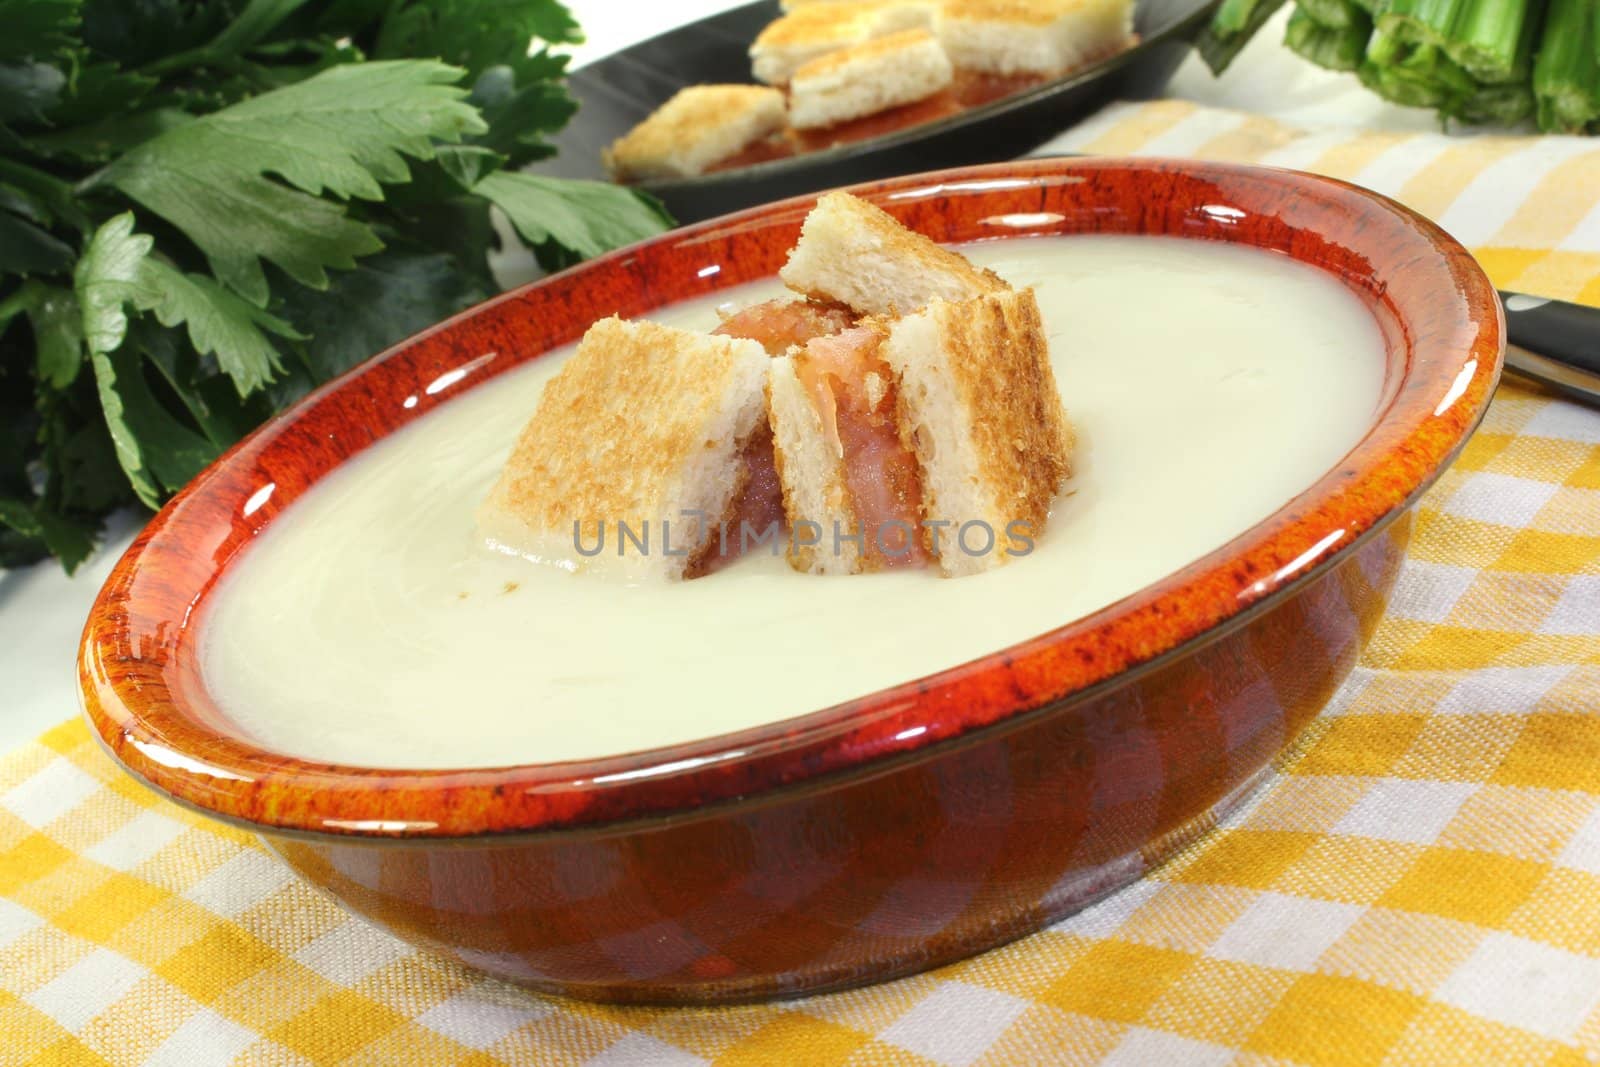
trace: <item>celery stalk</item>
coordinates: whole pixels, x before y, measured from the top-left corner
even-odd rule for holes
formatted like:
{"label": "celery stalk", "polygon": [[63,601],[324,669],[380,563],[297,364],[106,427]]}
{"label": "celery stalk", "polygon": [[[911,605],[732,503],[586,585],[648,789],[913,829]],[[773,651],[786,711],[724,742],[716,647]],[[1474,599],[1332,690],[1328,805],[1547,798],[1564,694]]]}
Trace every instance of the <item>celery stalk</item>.
{"label": "celery stalk", "polygon": [[1364,25],[1370,33],[1370,15],[1350,0],[1296,0],[1297,16],[1302,15],[1326,29],[1346,29]]}
{"label": "celery stalk", "polygon": [[1533,47],[1539,31],[1545,4],[1541,2],[1514,2],[1510,0],[1473,0],[1461,8],[1445,43],[1447,54],[1479,81],[1488,84],[1528,83],[1531,70]]}
{"label": "celery stalk", "polygon": [[1483,85],[1464,95],[1456,98],[1440,108],[1442,114],[1471,123],[1492,123],[1508,125],[1521,121],[1535,113],[1535,96],[1527,81],[1511,84]]}
{"label": "celery stalk", "polygon": [[1389,101],[1403,106],[1437,108],[1446,103],[1447,95],[1438,85],[1425,81],[1396,76],[1392,69],[1365,61],[1357,68],[1357,74],[1363,85],[1379,96]]}
{"label": "celery stalk", "polygon": [[[1449,39],[1452,27],[1460,11],[1470,0],[1389,0],[1377,20],[1377,27],[1384,35],[1400,44],[1417,46],[1428,45],[1440,47]],[[1489,0],[1503,3],[1507,0]]]}
{"label": "celery stalk", "polygon": [[1313,63],[1328,69],[1342,71],[1355,71],[1360,67],[1371,31],[1370,17],[1357,9],[1358,21],[1343,27],[1331,27],[1320,23],[1306,11],[1303,0],[1299,0],[1299,5],[1292,16],[1285,31],[1285,43],[1290,49]]}
{"label": "celery stalk", "polygon": [[1548,132],[1580,133],[1600,119],[1600,53],[1596,47],[1600,37],[1596,30],[1596,0],[1551,0],[1532,77],[1533,90],[1537,98],[1537,115],[1540,128]]}
{"label": "celery stalk", "polygon": [[[1298,55],[1326,68],[1356,72],[1364,86],[1398,104],[1434,108],[1446,119],[1511,124],[1535,115],[1542,130],[1600,133],[1600,0],[1299,0],[1285,32],[1285,44]],[[1224,0],[1199,48],[1214,71],[1220,71],[1284,0]]]}
{"label": "celery stalk", "polygon": [[1407,106],[1432,107],[1449,111],[1455,103],[1478,90],[1478,84],[1436,45],[1403,40],[1379,30],[1369,41],[1366,58],[1358,70],[1359,77],[1367,87],[1386,99]]}
{"label": "celery stalk", "polygon": [[1528,80],[1532,49],[1544,8],[1544,0],[1391,0],[1377,21],[1380,31],[1402,42],[1434,45],[1444,49],[1452,61],[1482,83],[1499,84]]}
{"label": "celery stalk", "polygon": [[1196,42],[1196,49],[1214,74],[1221,74],[1255,34],[1286,0],[1223,0],[1212,21]]}

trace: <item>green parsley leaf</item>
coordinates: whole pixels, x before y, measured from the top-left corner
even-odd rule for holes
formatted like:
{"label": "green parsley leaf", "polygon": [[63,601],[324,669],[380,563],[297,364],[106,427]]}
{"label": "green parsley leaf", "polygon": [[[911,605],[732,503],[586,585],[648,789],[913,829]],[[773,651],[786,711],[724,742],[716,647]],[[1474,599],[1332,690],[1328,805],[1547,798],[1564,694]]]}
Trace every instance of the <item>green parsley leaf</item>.
{"label": "green parsley leaf", "polygon": [[[220,449],[230,446],[273,413],[269,392],[263,389],[247,397],[240,397],[232,380],[217,370],[214,358],[198,356],[182,330],[164,327],[153,319],[143,318],[130,323],[128,343],[138,349],[156,369],[193,419],[198,430]],[[274,377],[274,387],[284,376],[280,374]]]}
{"label": "green parsley leaf", "polygon": [[505,157],[491,149],[474,145],[443,146],[438,150],[437,164],[454,183],[458,192],[470,192],[482,178],[499,169],[506,161]]}
{"label": "green parsley leaf", "polygon": [[57,557],[69,575],[87,558],[94,548],[96,530],[81,523],[76,523],[51,513],[45,508],[14,499],[0,498],[0,524],[8,527],[23,538],[40,542],[48,553]]}
{"label": "green parsley leaf", "polygon": [[250,0],[247,5],[227,28],[206,46],[207,53],[219,55],[239,54],[257,44],[305,4],[308,0]]}
{"label": "green parsley leaf", "polygon": [[[88,217],[77,200],[73,188],[67,183],[42,170],[16,161],[0,158],[0,181],[28,196],[36,211],[43,209],[49,216],[85,230],[89,229]],[[38,217],[30,212],[31,217]]]}
{"label": "green parsley leaf", "polygon": [[75,380],[83,363],[84,350],[80,310],[74,292],[68,288],[49,287],[44,289],[29,315],[36,343],[37,373],[40,381],[56,389],[66,389]]}
{"label": "green parsley leaf", "polygon": [[26,314],[34,337],[37,380],[57,390],[68,388],[76,378],[83,361],[81,314],[73,290],[29,280],[0,306],[0,332],[4,331],[11,318],[18,314]]}
{"label": "green parsley leaf", "polygon": [[108,353],[95,352],[91,358],[102,407],[119,462],[140,500],[152,509],[158,508],[165,493],[178,490],[208,465],[220,451],[214,444],[174,418],[149,388],[139,352],[127,348]]}
{"label": "green parsley leaf", "polygon": [[[68,390],[40,392],[36,406],[38,421],[37,438],[42,447],[39,464],[45,476],[43,490],[36,504],[65,519],[97,518],[112,508],[132,502],[133,493],[119,466],[107,424],[101,414],[96,383],[91,375],[81,375]],[[96,520],[89,527],[99,527]]]}
{"label": "green parsley leaf", "polygon": [[477,143],[509,156],[513,167],[552,155],[555,150],[545,136],[561,129],[577,110],[577,103],[561,84],[547,80],[532,80],[520,75],[510,66],[496,66],[485,71],[474,84],[471,101],[480,107],[489,126],[488,131],[477,139]]}
{"label": "green parsley leaf", "polygon": [[91,50],[126,67],[140,66],[170,55],[198,47],[221,32],[243,6],[243,0],[210,0],[204,3],[193,0],[82,0],[82,40]]}
{"label": "green parsley leaf", "polygon": [[152,507],[277,409],[373,354],[493,293],[498,286],[489,262],[501,239],[492,213],[501,210],[549,268],[658,232],[668,221],[653,201],[614,187],[505,173],[552,152],[552,135],[570,118],[574,104],[562,85],[568,59],[548,46],[579,40],[576,24],[555,0],[0,0],[0,458],[0,567],[55,554],[71,569],[88,553],[110,511],[140,502]]}
{"label": "green parsley leaf", "polygon": [[[126,116],[144,103],[145,98],[158,84],[157,79],[139,73],[124,70],[111,63],[89,61],[81,56],[75,58],[75,68],[60,102],[47,114],[51,127],[51,133],[66,132],[72,127],[82,124],[126,121]],[[122,144],[129,148],[138,141],[124,138]]]}
{"label": "green parsley leaf", "polygon": [[474,145],[442,145],[437,149],[434,159],[417,163],[412,168],[412,180],[406,184],[389,187],[385,207],[405,217],[437,210],[446,202],[471,193],[477,182],[506,163],[506,157],[489,149]]}
{"label": "green parsley leaf", "polygon": [[38,58],[49,56],[73,44],[72,33],[78,23],[79,0],[0,0],[0,26],[4,26],[4,33],[0,35],[0,61],[29,57]]}
{"label": "green parsley leaf", "polygon": [[[453,85],[461,70],[430,61],[353,64],[331,68],[300,83],[268,92],[161,134],[126,153],[98,176],[97,183],[112,185],[177,227],[202,250],[219,280],[259,306],[265,306],[269,288],[259,260],[265,258],[302,283],[319,289],[327,285],[326,267],[353,268],[356,257],[377,251],[381,244],[372,230],[321,195],[380,200],[383,182],[403,182],[409,177],[403,154],[426,160],[434,155],[433,138],[451,142],[486,129],[477,112],[464,101],[465,91]],[[270,172],[296,188],[289,189],[265,176]]]}
{"label": "green parsley leaf", "polygon": [[[153,313],[163,326],[186,326],[190,343],[199,355],[214,354],[221,369],[231,378],[241,398],[269,383],[281,366],[277,352],[263,331],[287,338],[301,338],[288,324],[245,301],[205,276],[185,273],[148,256],[152,239],[132,233],[133,215],[127,212],[107,222],[96,234],[83,261],[89,263],[91,254],[100,256],[99,274],[89,279],[93,294],[85,296],[86,313],[94,315],[99,328],[90,338],[91,347],[105,352],[120,345],[127,325],[122,303]],[[80,274],[80,291],[85,284]]]}
{"label": "green parsley leaf", "polygon": [[0,211],[9,212],[37,225],[48,226],[51,220],[48,210],[37,197],[4,182],[0,182]]}
{"label": "green parsley leaf", "polygon": [[56,105],[66,84],[66,76],[52,64],[39,62],[19,62],[15,63],[0,63],[0,122],[12,122],[22,120],[42,120],[43,116]]}
{"label": "green parsley leaf", "polygon": [[112,218],[96,232],[78,266],[76,281],[84,328],[102,406],[119,462],[139,498],[150,507],[157,507],[163,494],[181,487],[217,455],[218,445],[174,418],[150,390],[137,347],[122,345],[129,332],[125,304],[153,311],[164,325],[187,324],[191,343],[200,351],[214,350],[237,386],[247,376],[252,390],[269,381],[278,358],[257,327],[265,320],[275,332],[293,333],[287,325],[258,311],[254,317],[242,312],[249,307],[236,298],[219,302],[212,300],[222,290],[213,283],[201,284],[148,257],[153,240],[134,232],[131,212]]}
{"label": "green parsley leaf", "polygon": [[28,349],[26,330],[7,331],[6,320],[13,314],[20,314],[22,309],[7,310],[12,300],[0,305],[0,496],[25,496],[33,493],[37,482],[33,469],[32,454],[38,437],[39,411],[44,393],[30,388],[33,356]]}
{"label": "green parsley leaf", "polygon": [[546,268],[569,265],[577,257],[591,257],[655,234],[671,223],[660,203],[643,193],[605,182],[555,179],[535,174],[496,172],[481,180],[474,190],[500,208]]}
{"label": "green parsley leaf", "polygon": [[385,18],[372,53],[378,59],[433,55],[465,69],[474,77],[492,66],[514,63],[527,55],[532,38],[555,44],[582,42],[582,34],[570,13],[554,0],[416,0],[397,6]]}
{"label": "green parsley leaf", "polygon": [[141,266],[138,279],[143,287],[160,295],[155,301],[137,305],[152,312],[164,326],[186,325],[190,343],[199,354],[214,354],[222,370],[231,378],[241,398],[269,383],[281,366],[278,353],[262,331],[288,338],[301,337],[287,323],[257,308],[204,275],[185,274],[157,260],[147,259]]}
{"label": "green parsley leaf", "polygon": [[453,257],[464,284],[486,297],[500,288],[489,265],[487,253],[499,247],[500,239],[491,217],[492,207],[487,200],[476,196],[455,195],[434,202],[415,212],[397,211],[384,235],[395,251],[419,252],[438,251]]}
{"label": "green parsley leaf", "polygon": [[60,130],[33,136],[30,143],[44,154],[52,156],[64,155],[92,163],[101,163],[139,144],[192,120],[192,116],[178,108],[154,108],[125,116],[118,115],[95,122],[68,126]]}
{"label": "green parsley leaf", "polygon": [[[124,306],[129,290],[136,285],[137,271],[153,244],[151,237],[132,234],[133,216],[126,212],[105,224],[94,236],[75,270],[77,291],[84,318],[84,333],[90,352],[102,408],[119,463],[140,500],[153,509],[159,506],[161,488],[147,467],[146,447],[136,427],[145,398],[136,387],[142,383],[137,353],[129,353],[115,364],[108,355],[120,346],[127,333],[128,321]],[[123,391],[135,396],[131,418],[123,401]],[[158,431],[148,435],[160,445],[168,443]],[[181,440],[173,442],[181,450],[186,445]]]}
{"label": "green parsley leaf", "polygon": [[286,294],[286,313],[303,333],[313,339],[304,348],[307,365],[319,381],[335,377],[373,355],[485,298],[489,294],[475,283],[449,254],[405,252],[391,249],[368,258],[357,269],[339,274],[326,292],[300,290]]}
{"label": "green parsley leaf", "polygon": [[33,274],[49,274],[69,269],[75,257],[72,248],[31,222],[7,211],[0,210],[0,273]]}
{"label": "green parsley leaf", "polygon": [[[127,317],[124,306],[138,287],[138,273],[153,244],[151,236],[133,234],[134,217],[131,212],[125,212],[108,221],[96,231],[78,264],[75,273],[75,286],[83,317],[83,333],[91,354],[109,352],[120,346],[127,332]],[[144,294],[147,300],[157,299],[157,294]]]}

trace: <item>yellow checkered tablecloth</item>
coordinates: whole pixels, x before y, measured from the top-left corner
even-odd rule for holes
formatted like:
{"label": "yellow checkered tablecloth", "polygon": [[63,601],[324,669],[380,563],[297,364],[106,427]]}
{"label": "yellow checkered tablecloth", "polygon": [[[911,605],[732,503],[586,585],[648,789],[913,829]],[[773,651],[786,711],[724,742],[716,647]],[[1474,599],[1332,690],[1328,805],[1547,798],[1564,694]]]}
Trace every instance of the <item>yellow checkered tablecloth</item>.
{"label": "yellow checkered tablecloth", "polygon": [[[1388,617],[1352,678],[1267,786],[1217,832],[1116,896],[1036,936],[933,973],[866,989],[776,1005],[714,1010],[614,1009],[538,997],[426,957],[347,914],[292,876],[246,835],[178,810],[117,773],[75,720],[0,760],[0,1063],[225,1064],[1032,1064],[1575,1064],[1600,1060],[1600,414],[1510,383],[1460,460],[1423,501],[1410,557]],[[1350,177],[1423,209],[1472,246],[1500,286],[1600,304],[1600,141],[1294,131],[1256,118],[1167,102],[1114,107],[1054,143],[1054,149],[1258,160]]]}

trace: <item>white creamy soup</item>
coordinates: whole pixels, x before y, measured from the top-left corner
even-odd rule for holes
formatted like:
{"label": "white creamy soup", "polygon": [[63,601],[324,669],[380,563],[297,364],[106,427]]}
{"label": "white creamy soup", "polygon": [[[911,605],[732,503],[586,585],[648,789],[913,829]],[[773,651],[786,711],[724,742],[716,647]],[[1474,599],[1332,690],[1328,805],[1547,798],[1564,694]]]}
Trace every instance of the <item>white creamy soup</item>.
{"label": "white creamy soup", "polygon": [[[1369,427],[1381,391],[1383,356],[1377,323],[1354,295],[1328,276],[1277,254],[1176,238],[1083,237],[993,241],[963,250],[1015,284],[1036,286],[1063,400],[1079,436],[1075,476],[1031,554],[983,575],[947,580],[928,570],[825,578],[801,574],[764,552],[697,581],[631,586],[492,553],[476,540],[473,515],[564,353],[541,359],[458,397],[339,468],[274,522],[211,597],[204,625],[203,671],[224,712],[260,743],[288,754],[355,765],[424,768],[489,766],[597,757],[687,741],[790,718],[973,659],[1095,611],[1182,567],[1267,517],[1335,465]],[[663,309],[649,317],[674,326],[713,329],[719,302],[750,303],[781,291],[774,281]]]}

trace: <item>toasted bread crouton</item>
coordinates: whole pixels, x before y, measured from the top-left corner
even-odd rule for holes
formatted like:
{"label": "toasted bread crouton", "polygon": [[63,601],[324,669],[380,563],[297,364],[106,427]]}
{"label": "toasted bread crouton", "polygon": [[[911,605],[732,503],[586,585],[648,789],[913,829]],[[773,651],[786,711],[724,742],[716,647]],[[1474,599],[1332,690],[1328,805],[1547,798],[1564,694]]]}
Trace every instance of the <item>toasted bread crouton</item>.
{"label": "toasted bread crouton", "polygon": [[1133,0],[944,0],[935,21],[936,32],[956,68],[1000,75],[1056,75],[1120,50],[1132,37]]}
{"label": "toasted bread crouton", "polygon": [[[1032,539],[1042,534],[1053,500],[1069,474],[1073,441],[1057,390],[1040,312],[1031,289],[987,294],[964,302],[935,301],[923,310],[891,323],[880,354],[899,376],[900,431],[922,464],[923,516],[953,524],[936,531],[934,548],[945,576],[974,574],[1006,562],[1026,545],[1014,535]],[[986,523],[995,543],[989,551],[979,551],[986,537],[981,530],[962,541],[959,526],[971,522]]]}
{"label": "toasted bread crouton", "polygon": [[[534,415],[522,432],[499,479],[478,511],[479,532],[495,547],[572,570],[620,573],[631,579],[680,578],[693,566],[708,534],[736,504],[745,479],[744,448],[765,418],[764,386],[770,359],[754,340],[700,334],[645,322],[626,322],[613,317],[594,323],[560,372],[547,384]],[[636,532],[649,527],[650,549],[620,553],[619,522]],[[663,542],[663,523],[671,523],[672,553]],[[594,556],[578,550],[599,543],[605,550]]]}
{"label": "toasted bread crouton", "polygon": [[797,69],[790,83],[790,123],[797,129],[825,127],[926,98],[952,84],[953,69],[940,44],[929,31],[918,28],[878,38],[817,58]]}
{"label": "toasted bread crouton", "polygon": [[933,5],[929,0],[819,0],[800,5],[770,24],[759,34],[749,50],[754,78],[770,85],[786,85],[801,66],[824,55],[870,39],[910,29],[932,27]]}
{"label": "toasted bread crouton", "polygon": [[845,304],[861,314],[905,314],[921,308],[933,300],[960,301],[1010,288],[995,273],[975,266],[960,255],[905,227],[884,211],[847,193],[835,192],[822,196],[803,224],[801,236],[779,276],[791,288],[814,299]]}
{"label": "toasted bread crouton", "polygon": [[695,176],[785,127],[786,116],[783,94],[774,88],[745,85],[703,85],[684,88],[602,154],[608,171],[617,180],[630,181]]}

